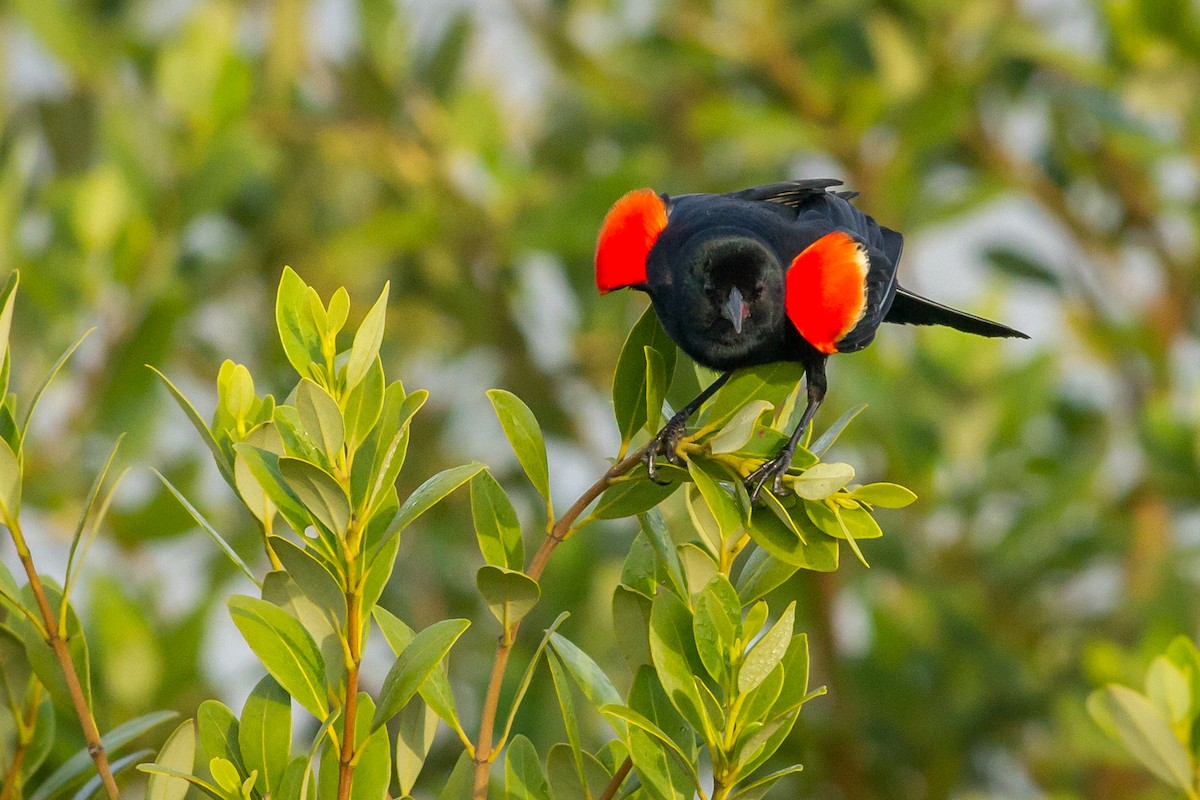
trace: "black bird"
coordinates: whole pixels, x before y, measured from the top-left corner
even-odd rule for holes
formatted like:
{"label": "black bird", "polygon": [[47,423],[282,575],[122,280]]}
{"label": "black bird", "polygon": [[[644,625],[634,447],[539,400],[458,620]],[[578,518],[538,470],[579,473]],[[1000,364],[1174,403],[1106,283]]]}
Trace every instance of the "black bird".
{"label": "black bird", "polygon": [[653,480],[659,453],[680,464],[677,448],[689,417],[726,382],[735,369],[779,361],[801,362],[807,381],[807,408],[785,447],[745,479],[753,498],[768,480],[777,495],[785,491],[781,480],[790,465],[798,442],[822,402],[826,389],[825,363],[830,354],[860,351],[871,343],[881,322],[943,326],[980,336],[1029,338],[1010,327],[944,306],[899,287],[896,277],[904,238],[851,205],[855,193],[830,190],[842,184],[834,178],[783,182],[725,194],[692,194],[673,197],[646,188],[625,194],[608,212],[599,235],[595,263],[599,293],[629,287],[648,293],[663,326],[674,342],[698,363],[724,373],[668,422],[647,452],[646,463]]}

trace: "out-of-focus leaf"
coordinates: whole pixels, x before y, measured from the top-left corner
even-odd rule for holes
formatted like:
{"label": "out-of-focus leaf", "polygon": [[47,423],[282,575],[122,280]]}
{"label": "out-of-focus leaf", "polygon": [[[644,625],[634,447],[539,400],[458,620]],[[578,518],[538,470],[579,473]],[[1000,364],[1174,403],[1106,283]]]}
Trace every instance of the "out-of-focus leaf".
{"label": "out-of-focus leaf", "polygon": [[[46,800],[74,783],[96,768],[86,747],[82,748],[69,758],[40,784],[34,792],[29,795],[29,800]],[[160,711],[141,716],[119,726],[100,737],[107,753],[116,753],[126,744],[155,727],[178,717],[176,712]]]}
{"label": "out-of-focus leaf", "polygon": [[1119,740],[1134,757],[1157,777],[1175,788],[1185,792],[1193,792],[1193,758],[1172,732],[1167,721],[1146,697],[1129,688],[1118,685],[1110,685],[1090,695],[1088,709],[1097,720],[1110,722]]}

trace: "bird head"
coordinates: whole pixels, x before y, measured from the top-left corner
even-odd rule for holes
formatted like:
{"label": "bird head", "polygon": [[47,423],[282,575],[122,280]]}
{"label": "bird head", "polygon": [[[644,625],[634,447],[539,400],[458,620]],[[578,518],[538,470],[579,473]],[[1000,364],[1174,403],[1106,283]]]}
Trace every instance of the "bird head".
{"label": "bird head", "polygon": [[703,227],[680,241],[665,240],[651,255],[648,289],[658,308],[665,327],[682,347],[702,363],[723,363],[748,357],[779,337],[785,317],[785,272],[783,266],[766,241],[751,231],[732,227]]}

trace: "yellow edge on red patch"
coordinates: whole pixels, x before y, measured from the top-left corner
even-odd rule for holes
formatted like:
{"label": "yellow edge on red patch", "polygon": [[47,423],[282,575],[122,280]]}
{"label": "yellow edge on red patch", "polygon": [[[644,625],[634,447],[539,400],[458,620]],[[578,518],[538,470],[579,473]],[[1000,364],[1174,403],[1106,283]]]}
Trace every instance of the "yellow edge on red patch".
{"label": "yellow edge on red patch", "polygon": [[858,324],[866,310],[866,279],[869,267],[869,259],[864,246],[845,232],[838,231],[823,236],[796,256],[787,275],[786,310],[790,320],[802,337],[820,352],[828,354],[837,352],[837,343]]}

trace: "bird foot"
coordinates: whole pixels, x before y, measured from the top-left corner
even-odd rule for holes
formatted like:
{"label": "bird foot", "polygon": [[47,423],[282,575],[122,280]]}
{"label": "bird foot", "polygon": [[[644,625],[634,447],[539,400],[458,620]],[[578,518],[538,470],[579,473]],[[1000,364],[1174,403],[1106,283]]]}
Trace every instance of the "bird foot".
{"label": "bird foot", "polygon": [[791,465],[794,454],[789,448],[785,447],[771,459],[765,462],[745,478],[744,482],[752,502],[756,501],[759,494],[765,484],[770,480],[771,484],[770,491],[777,497],[785,497],[791,493],[783,484],[783,478]]}
{"label": "bird foot", "polygon": [[661,480],[657,477],[658,464],[657,459],[659,455],[665,456],[668,462],[676,466],[684,467],[684,463],[678,452],[678,447],[685,435],[688,416],[677,414],[662,428],[650,443],[642,457],[643,464],[645,463],[650,480],[659,485],[665,485],[670,482]]}

